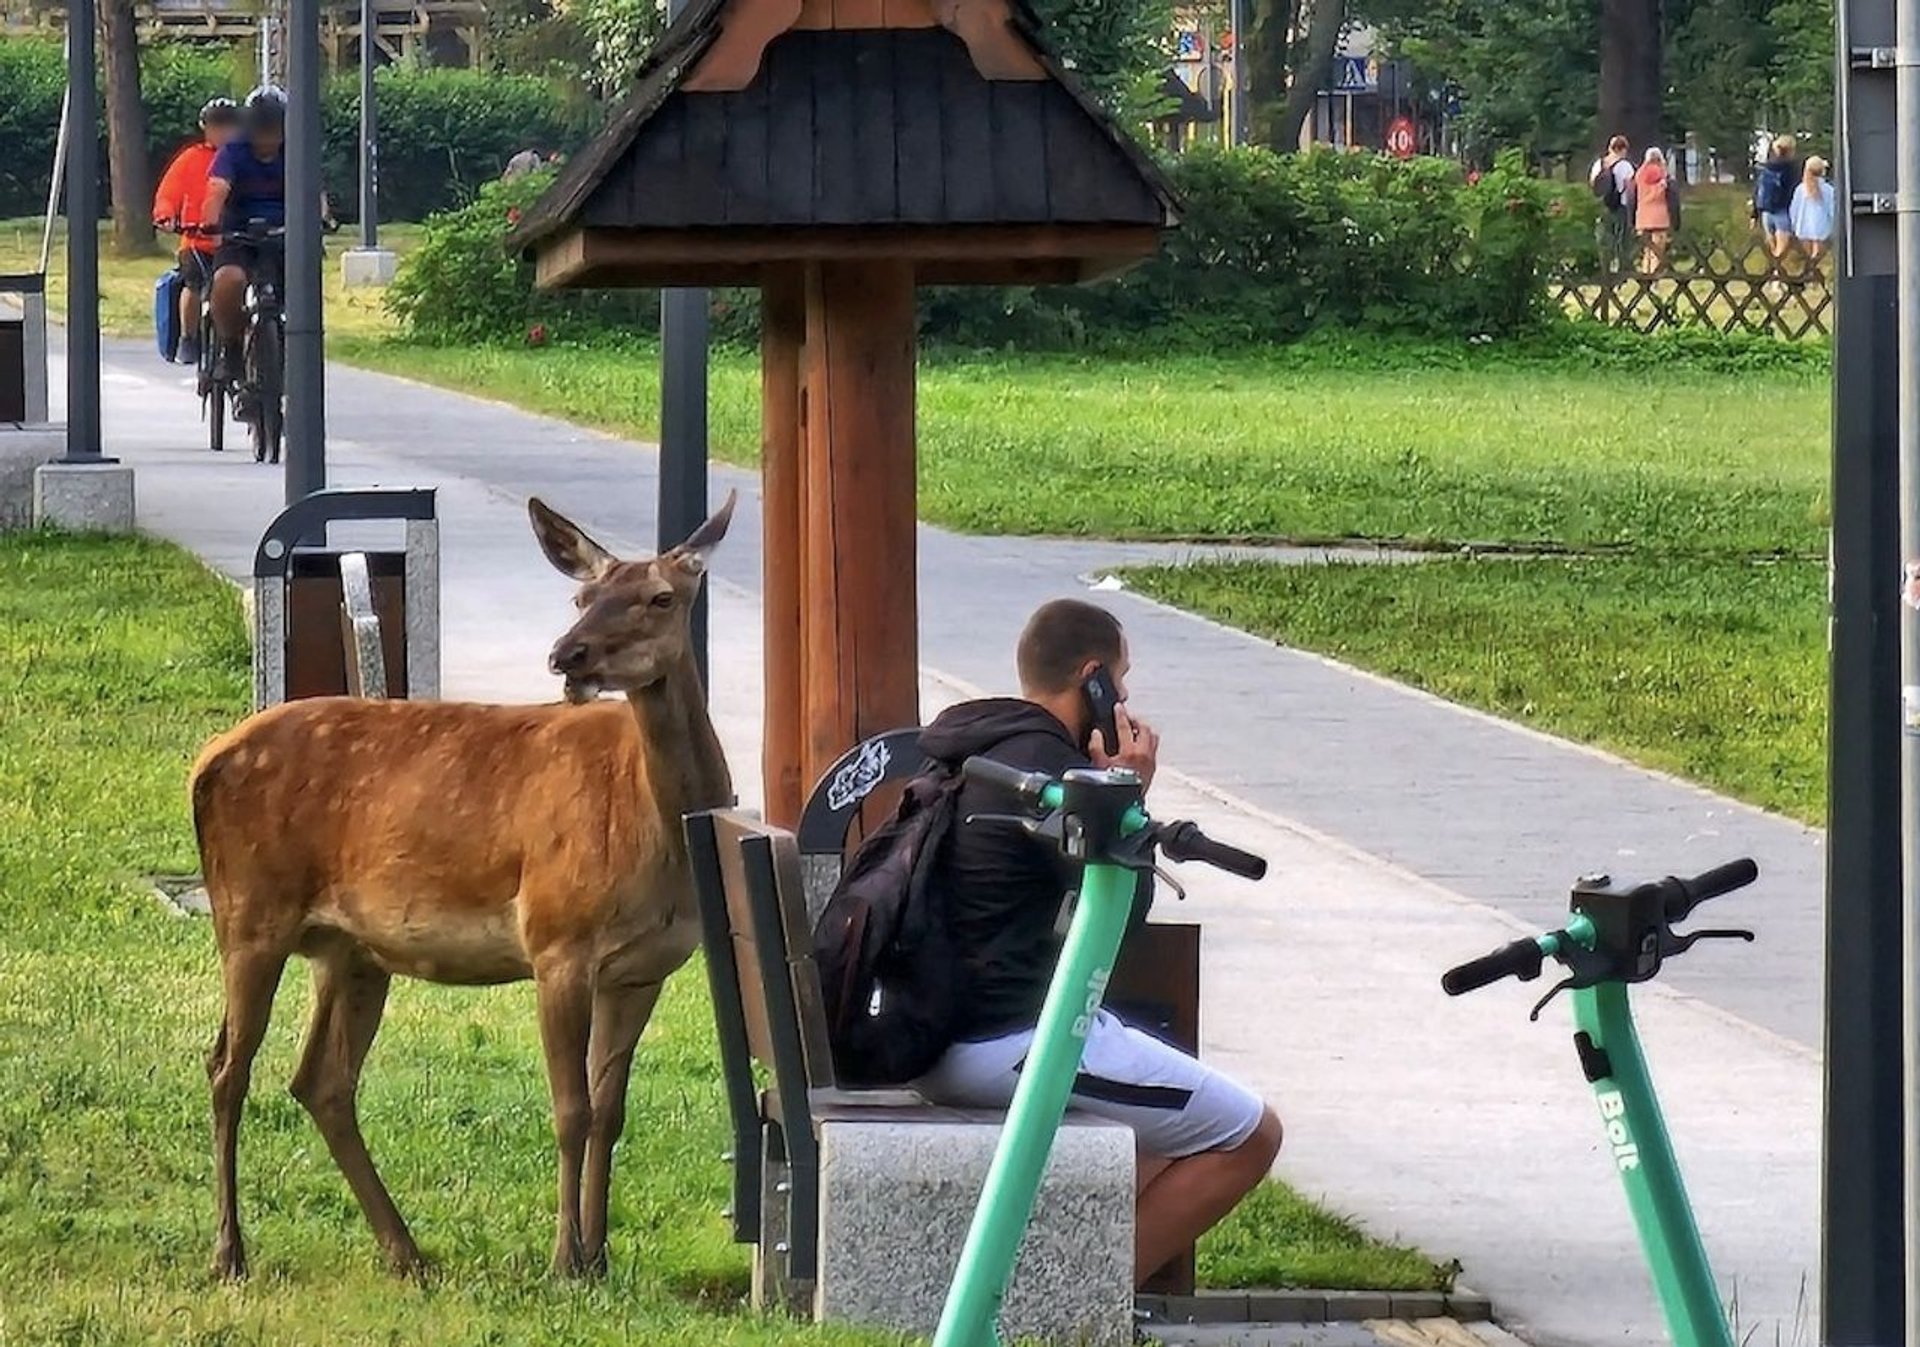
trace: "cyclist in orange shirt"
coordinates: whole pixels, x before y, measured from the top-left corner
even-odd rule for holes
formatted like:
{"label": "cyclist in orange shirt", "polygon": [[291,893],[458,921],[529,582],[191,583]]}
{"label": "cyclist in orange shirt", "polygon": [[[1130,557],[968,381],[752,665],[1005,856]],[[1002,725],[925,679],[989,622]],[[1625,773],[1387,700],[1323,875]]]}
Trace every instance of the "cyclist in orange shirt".
{"label": "cyclist in orange shirt", "polygon": [[211,282],[211,259],[219,241],[216,234],[195,231],[217,229],[218,221],[202,217],[210,167],[218,150],[239,131],[240,112],[232,98],[214,98],[203,107],[198,118],[203,137],[180,150],[167,167],[156,192],[152,215],[157,228],[182,234],[178,263],[181,278],[179,363],[194,364],[198,359],[201,297]]}

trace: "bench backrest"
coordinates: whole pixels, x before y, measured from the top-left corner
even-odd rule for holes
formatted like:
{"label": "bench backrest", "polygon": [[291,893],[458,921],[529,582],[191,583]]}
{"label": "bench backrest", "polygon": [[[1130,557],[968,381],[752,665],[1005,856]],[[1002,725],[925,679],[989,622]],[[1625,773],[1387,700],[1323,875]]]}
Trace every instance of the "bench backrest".
{"label": "bench backrest", "polygon": [[912,727],[876,735],[849,749],[822,776],[807,799],[798,828],[802,889],[809,921],[817,921],[838,882],[844,860],[849,830],[870,796],[882,786],[907,780],[917,773],[924,761],[919,747],[920,727]]}
{"label": "bench backrest", "polygon": [[795,837],[731,810],[691,816],[686,823],[702,908],[703,932],[718,1018],[737,1010],[735,1026],[722,1025],[721,1054],[755,1060],[768,1069],[781,1096],[805,1099],[808,1088],[832,1086],[833,1075],[824,1009],[800,878],[800,859]]}

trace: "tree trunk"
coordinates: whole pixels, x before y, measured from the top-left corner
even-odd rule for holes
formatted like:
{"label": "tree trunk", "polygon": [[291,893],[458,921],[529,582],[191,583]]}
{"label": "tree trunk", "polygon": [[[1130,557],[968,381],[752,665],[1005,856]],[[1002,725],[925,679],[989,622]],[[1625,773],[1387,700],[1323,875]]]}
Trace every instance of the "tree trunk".
{"label": "tree trunk", "polygon": [[156,238],[151,216],[152,183],[148,152],[148,122],[140,87],[139,46],[133,0],[106,0],[102,6],[106,84],[107,127],[113,222],[113,251],[124,258],[144,255],[152,252]]}
{"label": "tree trunk", "polygon": [[1660,144],[1663,114],[1663,29],[1661,0],[1601,0],[1599,111],[1598,140],[1603,143],[1616,133],[1628,137],[1635,163],[1643,157],[1646,149]]}
{"label": "tree trunk", "polygon": [[1247,106],[1250,113],[1250,134],[1257,138],[1267,137],[1266,127],[1283,103],[1287,85],[1291,38],[1297,12],[1297,0],[1246,0],[1252,7],[1246,51]]}
{"label": "tree trunk", "polygon": [[1312,0],[1312,7],[1299,57],[1291,70],[1284,102],[1269,128],[1270,144],[1276,152],[1289,153],[1299,149],[1302,131],[1313,111],[1319,92],[1325,87],[1346,18],[1345,0]]}

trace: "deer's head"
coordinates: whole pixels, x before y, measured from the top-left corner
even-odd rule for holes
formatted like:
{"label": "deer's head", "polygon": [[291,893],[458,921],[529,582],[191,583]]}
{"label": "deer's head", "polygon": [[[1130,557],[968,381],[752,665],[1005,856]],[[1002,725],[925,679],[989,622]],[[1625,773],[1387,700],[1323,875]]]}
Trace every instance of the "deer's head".
{"label": "deer's head", "polygon": [[533,529],[545,555],[557,569],[581,583],[575,601],[580,617],[552,648],[550,670],[563,677],[567,699],[577,703],[594,700],[604,689],[628,694],[658,684],[690,650],[690,612],[704,580],[709,555],[727,531],[738,493],[730,493],[722,507],[684,542],[665,553],[647,559],[623,561],[536,497],[528,502]]}

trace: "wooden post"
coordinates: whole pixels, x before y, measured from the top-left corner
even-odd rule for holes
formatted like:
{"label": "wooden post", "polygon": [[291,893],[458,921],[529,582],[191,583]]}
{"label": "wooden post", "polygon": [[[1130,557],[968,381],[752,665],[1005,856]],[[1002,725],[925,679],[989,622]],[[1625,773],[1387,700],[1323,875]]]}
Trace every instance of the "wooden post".
{"label": "wooden post", "polygon": [[806,275],[806,341],[802,375],[806,411],[803,641],[806,726],[805,779],[810,787],[843,750],[873,734],[918,723],[914,273],[911,262],[891,260],[809,264]]}
{"label": "wooden post", "polygon": [[806,335],[806,290],[804,269],[794,266],[769,270],[762,283],[763,428],[762,432],[764,693],[763,772],[766,818],[777,827],[795,828],[812,781],[806,774],[802,636],[805,476],[801,364]]}

